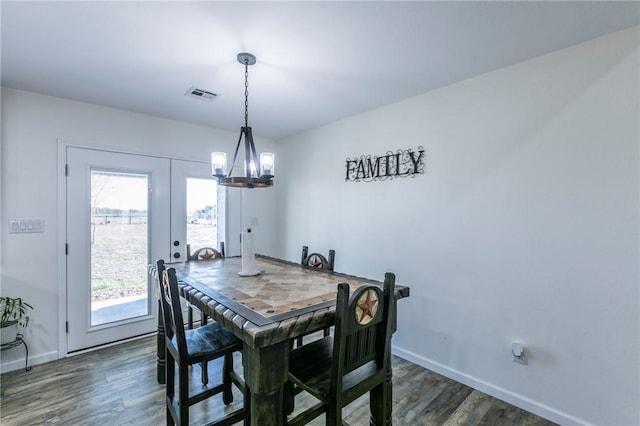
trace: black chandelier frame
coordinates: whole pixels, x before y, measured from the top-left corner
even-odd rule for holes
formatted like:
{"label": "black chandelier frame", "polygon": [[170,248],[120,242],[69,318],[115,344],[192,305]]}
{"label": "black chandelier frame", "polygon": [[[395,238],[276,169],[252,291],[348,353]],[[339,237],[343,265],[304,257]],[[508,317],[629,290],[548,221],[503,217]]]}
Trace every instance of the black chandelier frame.
{"label": "black chandelier frame", "polygon": [[[251,128],[248,124],[248,67],[255,64],[256,60],[255,56],[249,53],[240,53],[236,56],[238,61],[245,66],[245,124],[241,129],[240,134],[229,172],[226,176],[221,174],[214,175],[217,179],[219,185],[231,187],[260,188],[269,187],[273,186],[273,174],[267,173],[263,173],[262,166],[258,160],[256,152]],[[244,134],[245,164],[245,176],[232,176],[239,150],[243,137]]]}

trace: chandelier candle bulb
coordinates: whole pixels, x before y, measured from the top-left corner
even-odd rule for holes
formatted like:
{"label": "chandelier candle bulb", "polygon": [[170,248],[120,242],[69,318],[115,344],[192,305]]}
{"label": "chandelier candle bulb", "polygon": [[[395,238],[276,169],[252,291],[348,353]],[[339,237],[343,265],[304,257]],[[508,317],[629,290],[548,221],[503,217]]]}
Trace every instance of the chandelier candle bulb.
{"label": "chandelier candle bulb", "polygon": [[274,177],[274,163],[275,158],[274,153],[264,152],[260,154],[260,161],[262,173],[262,176],[267,177]]}
{"label": "chandelier candle bulb", "polygon": [[213,176],[224,176],[226,172],[226,167],[227,161],[225,152],[214,152],[211,154],[212,172]]}
{"label": "chandelier candle bulb", "polygon": [[254,161],[250,161],[249,164],[249,170],[247,174],[249,177],[253,178],[257,178],[257,170],[256,165]]}

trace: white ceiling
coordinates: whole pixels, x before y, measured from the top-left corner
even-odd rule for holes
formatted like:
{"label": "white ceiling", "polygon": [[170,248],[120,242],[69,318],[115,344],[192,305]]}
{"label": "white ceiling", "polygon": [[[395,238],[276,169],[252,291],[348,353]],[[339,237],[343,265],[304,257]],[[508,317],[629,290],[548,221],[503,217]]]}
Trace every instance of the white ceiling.
{"label": "white ceiling", "polygon": [[[524,2],[421,2],[148,2],[22,2],[1,1],[1,85],[239,132],[244,120],[244,69],[236,60],[237,52],[247,51],[257,55],[258,64],[249,68],[249,122],[256,137],[278,139],[409,97],[640,23],[640,2]],[[183,96],[192,85],[219,94],[213,103]]]}

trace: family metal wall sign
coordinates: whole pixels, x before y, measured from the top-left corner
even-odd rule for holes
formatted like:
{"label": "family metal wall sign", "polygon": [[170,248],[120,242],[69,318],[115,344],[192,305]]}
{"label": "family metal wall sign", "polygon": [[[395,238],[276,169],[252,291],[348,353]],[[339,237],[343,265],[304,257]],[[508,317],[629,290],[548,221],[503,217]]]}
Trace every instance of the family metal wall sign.
{"label": "family metal wall sign", "polygon": [[370,155],[363,155],[355,159],[346,158],[346,181],[365,182],[390,179],[401,177],[414,177],[418,174],[424,174],[424,147],[418,146],[417,150],[407,149],[394,152],[389,151],[384,155],[380,156]]}

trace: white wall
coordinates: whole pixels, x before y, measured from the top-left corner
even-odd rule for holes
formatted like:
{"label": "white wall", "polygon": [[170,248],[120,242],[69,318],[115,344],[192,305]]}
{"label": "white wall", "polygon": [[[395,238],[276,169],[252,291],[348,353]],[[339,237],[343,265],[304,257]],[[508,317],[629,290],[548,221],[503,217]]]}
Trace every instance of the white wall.
{"label": "white wall", "polygon": [[[563,424],[640,425],[639,386],[639,102],[638,27],[502,69],[281,141],[277,198],[283,209],[279,227],[282,244],[278,255],[297,262],[302,244],[321,252],[336,249],[336,270],[381,279],[385,271],[395,271],[399,283],[411,285],[411,297],[399,303],[399,329],[393,340],[398,354]],[[420,146],[426,149],[426,173],[417,177],[365,183],[344,182],[346,158]],[[530,357],[527,367],[511,361],[510,344],[517,339],[528,348]]]}
{"label": "white wall", "polygon": [[[57,181],[62,178],[57,160],[58,137],[86,146],[104,147],[123,151],[203,161],[208,161],[212,150],[225,150],[231,157],[239,134],[99,106],[10,89],[2,88],[1,205],[1,295],[25,297],[35,308],[26,335],[30,351],[30,358],[35,364],[59,358],[58,326],[65,321],[65,313],[58,310],[58,255],[65,242],[57,240],[57,228],[64,218],[58,217]],[[270,243],[275,237],[275,199],[266,195],[274,189],[247,191],[245,198],[245,216],[258,218],[260,224],[256,244],[258,252],[269,254]],[[39,234],[8,234],[8,221],[12,218],[44,218],[46,232]],[[17,349],[2,352],[2,371],[23,367],[24,353]],[[275,149],[272,141],[257,139],[256,143],[261,150]]]}

